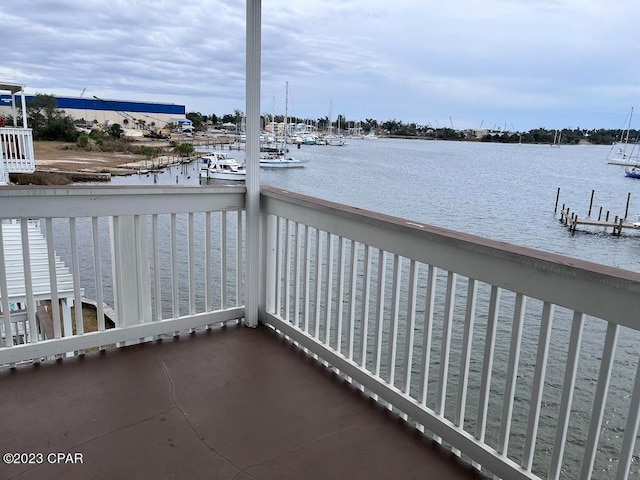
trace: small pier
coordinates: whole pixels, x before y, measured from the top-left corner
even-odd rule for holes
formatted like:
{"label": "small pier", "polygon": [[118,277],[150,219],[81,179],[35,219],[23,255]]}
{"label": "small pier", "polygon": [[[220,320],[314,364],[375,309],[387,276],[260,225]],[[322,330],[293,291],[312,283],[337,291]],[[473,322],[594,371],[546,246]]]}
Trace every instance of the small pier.
{"label": "small pier", "polygon": [[[610,211],[603,212],[603,208],[599,206],[597,217],[592,217],[592,213],[595,191],[592,190],[588,213],[586,217],[582,217],[563,203],[560,209],[560,222],[565,226],[573,233],[580,226],[602,227],[606,233],[609,227],[614,236],[620,236],[624,229],[640,230],[640,221],[634,222],[630,222],[627,220],[631,194],[628,193],[624,216],[615,215],[612,220],[610,217]],[[560,194],[560,187],[557,192],[554,214],[557,214]]]}

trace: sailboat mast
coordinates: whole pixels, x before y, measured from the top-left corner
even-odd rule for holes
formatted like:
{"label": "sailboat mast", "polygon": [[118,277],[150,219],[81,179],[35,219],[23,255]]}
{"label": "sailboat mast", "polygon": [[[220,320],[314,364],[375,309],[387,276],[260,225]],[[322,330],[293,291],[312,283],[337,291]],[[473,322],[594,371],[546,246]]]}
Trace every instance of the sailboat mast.
{"label": "sailboat mast", "polygon": [[284,151],[287,147],[286,148],[287,141],[288,119],[288,81],[286,82],[285,103],[285,108],[284,129],[284,145],[283,149]]}
{"label": "sailboat mast", "polygon": [[634,108],[632,106],[631,109],[629,117],[629,121],[625,139],[624,138],[624,143],[623,158],[626,158],[626,147],[627,147],[630,130],[633,113]]}
{"label": "sailboat mast", "polygon": [[275,137],[277,134],[275,123],[275,96],[273,96],[272,99],[272,106],[271,125],[271,132],[273,136],[275,141]]}

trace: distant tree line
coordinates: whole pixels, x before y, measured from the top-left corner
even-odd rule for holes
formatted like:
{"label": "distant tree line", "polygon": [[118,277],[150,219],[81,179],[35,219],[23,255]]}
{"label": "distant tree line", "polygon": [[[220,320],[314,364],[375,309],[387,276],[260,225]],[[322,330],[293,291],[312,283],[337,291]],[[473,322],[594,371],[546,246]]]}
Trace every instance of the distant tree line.
{"label": "distant tree line", "polygon": [[[552,129],[538,128],[521,132],[481,129],[458,130],[453,128],[409,123],[394,119],[383,121],[369,118],[363,121],[348,120],[344,115],[339,115],[329,123],[328,116],[315,119],[289,116],[288,123],[311,123],[320,131],[327,130],[332,126],[334,133],[345,133],[356,127],[366,134],[371,131],[392,137],[491,142],[502,143],[552,143],[559,133],[560,138],[559,143],[566,145],[585,143],[604,145],[609,145],[618,141],[627,133],[621,129],[586,129],[576,128]],[[223,115],[204,115],[199,112],[191,112],[186,115],[192,122],[196,131],[205,131],[209,125],[220,127],[224,124],[232,123],[238,128],[243,128],[244,114],[240,109]],[[272,122],[279,123],[284,122],[284,115],[261,114],[261,124],[263,128]],[[640,130],[630,129],[629,134],[629,141],[640,142]]]}
{"label": "distant tree line", "polygon": [[[584,143],[609,145],[622,139],[623,129],[595,129],[567,128],[559,130],[539,128],[524,132],[515,132],[488,130],[459,130],[452,128],[404,122],[393,118],[382,122],[368,117],[363,121],[348,120],[342,113],[331,121],[327,116],[314,119],[289,116],[289,123],[311,123],[319,130],[327,130],[331,127],[335,133],[346,133],[350,129],[357,128],[365,134],[371,132],[394,137],[510,143],[552,143],[559,133],[561,144],[575,144]],[[81,134],[77,131],[73,118],[57,108],[56,100],[53,95],[37,94],[27,105],[27,113],[28,123],[33,132],[34,140],[54,140],[80,143],[85,146],[92,145],[101,146],[108,140],[119,140],[123,134],[120,124],[113,124],[105,131],[96,130],[88,134]],[[192,123],[196,131],[205,131],[210,125],[219,127],[225,124],[232,124],[241,129],[244,121],[244,113],[237,108],[233,113],[205,115],[199,112],[190,112],[185,115]],[[262,114],[260,126],[265,127],[271,122],[280,123],[284,121],[284,115]],[[640,141],[640,130],[631,129],[628,133],[629,140],[635,142]],[[12,118],[5,118],[5,123],[11,127]]]}
{"label": "distant tree line", "polygon": [[[330,120],[328,116],[313,119],[294,116],[290,115],[287,122],[291,124],[298,123],[313,124],[319,130],[325,130],[332,126],[337,133],[338,126],[341,131],[346,131],[350,128],[359,127],[366,133],[372,130],[377,131],[381,125],[376,119],[367,119],[363,121],[348,121],[344,115],[339,115],[334,119]],[[205,115],[199,112],[188,112],[185,117],[191,121],[193,126],[196,131],[205,131],[209,125],[219,127],[225,124],[232,124],[239,129],[243,127],[245,115],[243,111],[236,109],[233,113],[229,113],[222,115],[213,114],[209,115]],[[261,127],[265,127],[271,123],[280,123],[284,122],[284,115],[261,114]]]}
{"label": "distant tree line", "polygon": [[[616,129],[582,129],[578,128],[574,129],[549,130],[542,128],[538,128],[527,132],[517,133],[512,132],[490,133],[483,136],[479,141],[488,142],[513,143],[553,143],[557,135],[559,135],[559,139],[558,143],[565,145],[574,145],[582,143],[587,143],[601,145],[610,145],[617,141],[621,141],[623,133],[626,137],[626,130]],[[640,130],[629,130],[629,141],[636,142],[640,139]]]}

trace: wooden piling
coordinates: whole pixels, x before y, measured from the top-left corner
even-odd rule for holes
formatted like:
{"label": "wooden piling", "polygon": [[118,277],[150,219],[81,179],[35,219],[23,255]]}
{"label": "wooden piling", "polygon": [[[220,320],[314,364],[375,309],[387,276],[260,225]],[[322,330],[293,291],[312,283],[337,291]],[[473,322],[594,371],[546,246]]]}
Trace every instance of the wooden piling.
{"label": "wooden piling", "polygon": [[[606,220],[602,220],[603,206],[599,207],[597,219],[588,217],[579,217],[579,215],[563,205],[560,215],[560,223],[567,227],[571,235],[577,231],[578,225],[590,227],[599,227],[604,228],[605,232],[610,228],[614,236],[621,236],[623,229],[633,229],[638,230],[640,227],[634,224],[629,222],[621,216],[615,215],[613,220],[609,222],[610,211],[606,211]],[[593,211],[593,205],[591,205],[591,211]]]}
{"label": "wooden piling", "polygon": [[588,213],[588,218],[592,217],[591,216],[592,207],[593,203],[595,190],[592,190],[591,195],[589,208]]}
{"label": "wooden piling", "polygon": [[559,200],[560,191],[560,187],[558,187],[557,189],[556,202],[555,200],[554,214],[557,213],[557,208]]}
{"label": "wooden piling", "polygon": [[624,219],[626,220],[628,215],[628,211],[630,202],[630,198],[631,194],[629,191],[628,194],[626,204]]}

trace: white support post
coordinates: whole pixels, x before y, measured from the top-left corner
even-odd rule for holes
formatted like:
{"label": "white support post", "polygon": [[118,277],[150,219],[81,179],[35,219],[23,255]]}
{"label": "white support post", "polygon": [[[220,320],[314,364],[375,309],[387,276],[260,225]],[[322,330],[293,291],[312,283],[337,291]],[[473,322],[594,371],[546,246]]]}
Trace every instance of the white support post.
{"label": "white support post", "polygon": [[269,215],[262,218],[265,224],[265,241],[266,247],[264,251],[264,255],[265,275],[263,279],[264,285],[264,309],[266,313],[280,313],[275,310],[276,299],[276,291],[275,287],[276,283],[275,277],[276,273],[276,249],[277,233],[276,229],[277,219],[274,215]]}
{"label": "white support post", "polygon": [[61,301],[62,307],[63,331],[62,333],[64,337],[69,337],[73,336],[71,309],[73,305],[73,298],[62,298]]}
{"label": "white support post", "polygon": [[9,176],[6,168],[4,156],[2,152],[2,149],[0,147],[0,186],[3,185],[8,185],[9,181]]}
{"label": "white support post", "polygon": [[254,327],[258,324],[260,257],[259,259],[260,235],[260,190],[259,165],[260,105],[261,49],[261,0],[247,0],[246,7],[246,168],[247,172],[246,179],[246,275],[245,324],[250,327]]}
{"label": "white support post", "polygon": [[[9,178],[5,163],[5,160],[2,146],[0,144],[0,186],[4,185],[8,185],[9,181]],[[0,143],[2,142],[2,138],[0,135]]]}
{"label": "white support post", "polygon": [[[27,123],[27,119],[26,98],[25,91],[24,86],[23,86],[20,91],[21,99],[21,106],[22,114],[23,128],[28,128]],[[14,126],[18,127],[17,126],[15,119],[14,120]],[[15,113],[15,108],[14,111]]]}
{"label": "white support post", "polygon": [[[116,221],[112,218],[110,223],[112,252],[113,277],[115,282],[115,308],[118,313],[118,326],[122,327],[146,323],[152,321],[150,274],[146,237],[146,222],[139,222],[139,232],[136,232],[134,216],[120,216]],[[138,342],[127,342],[127,346]],[[137,275],[141,275],[140,282]]]}
{"label": "white support post", "polygon": [[[71,308],[74,306],[74,301],[72,296],[67,298],[63,298],[61,299],[63,327],[63,337],[72,337],[73,335]],[[73,357],[75,352],[70,351],[65,354],[66,357]],[[57,322],[58,320],[54,318],[54,322]]]}
{"label": "white support post", "polygon": [[[17,112],[15,98],[15,92],[11,92],[11,104],[12,114],[13,126],[15,127],[19,126],[17,124]],[[26,107],[24,110],[26,113]]]}

